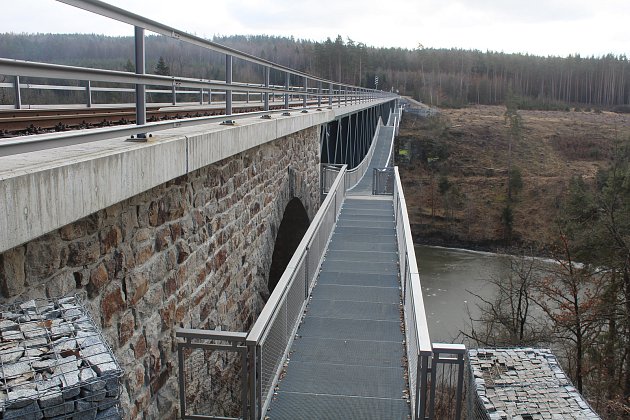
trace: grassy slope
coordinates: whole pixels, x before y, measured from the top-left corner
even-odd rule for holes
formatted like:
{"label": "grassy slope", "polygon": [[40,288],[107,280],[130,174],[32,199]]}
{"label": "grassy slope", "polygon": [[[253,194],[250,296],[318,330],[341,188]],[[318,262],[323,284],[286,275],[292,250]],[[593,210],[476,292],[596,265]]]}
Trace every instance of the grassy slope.
{"label": "grassy slope", "polygon": [[[407,113],[402,120],[399,142],[399,147],[409,150],[409,162],[398,161],[406,195],[414,235],[417,242],[491,249],[501,248],[507,245],[501,219],[501,210],[506,206],[507,174],[507,128],[503,117],[504,107],[474,106],[467,108],[441,111],[440,116],[430,119],[419,118]],[[615,139],[627,139],[630,135],[630,116],[611,113],[532,111],[519,111],[523,121],[523,139],[513,145],[513,165],[521,169],[524,187],[517,197],[514,209],[514,239],[510,245],[523,245],[541,248],[550,243],[554,233],[553,222],[571,177],[579,174],[592,183],[599,167],[605,167]],[[459,194],[452,194],[450,200],[438,192],[439,175],[446,175]],[[426,157],[434,156],[436,145],[448,148],[448,158],[434,161],[433,177]]]}

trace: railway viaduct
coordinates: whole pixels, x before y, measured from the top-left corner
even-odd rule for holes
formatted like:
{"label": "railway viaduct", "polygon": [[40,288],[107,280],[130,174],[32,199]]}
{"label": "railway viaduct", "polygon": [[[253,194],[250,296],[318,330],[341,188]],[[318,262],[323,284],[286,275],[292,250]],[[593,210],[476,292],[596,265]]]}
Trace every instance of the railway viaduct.
{"label": "railway viaduct", "polygon": [[[79,293],[113,349],[125,373],[121,400],[126,417],[175,418],[177,411],[177,368],[176,327],[247,331],[263,307],[273,285],[270,275],[274,255],[294,242],[294,248],[320,205],[320,162],[358,163],[369,147],[379,116],[386,120],[395,103],[389,98],[284,115],[277,113],[267,120],[256,116],[237,119],[233,126],[211,123],[161,131],[145,143],[126,142],[123,137],[3,157],[0,166],[0,299],[3,303]],[[340,153],[342,137],[358,139],[359,133],[368,140],[351,153]],[[340,135],[331,140],[330,131]],[[289,257],[294,249],[286,249]]]}

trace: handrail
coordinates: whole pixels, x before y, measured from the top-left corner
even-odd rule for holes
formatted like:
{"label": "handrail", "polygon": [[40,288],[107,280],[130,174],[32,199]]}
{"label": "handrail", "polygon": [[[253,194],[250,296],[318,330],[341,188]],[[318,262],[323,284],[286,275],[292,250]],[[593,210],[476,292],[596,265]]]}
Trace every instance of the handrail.
{"label": "handrail", "polygon": [[399,256],[399,266],[402,287],[407,358],[408,364],[408,374],[412,415],[412,419],[424,419],[428,382],[429,361],[432,355],[432,348],[424,306],[423,297],[417,265],[407,209],[398,167],[394,167],[394,209]]}
{"label": "handrail", "polygon": [[431,341],[429,337],[422,292],[412,236],[404,193],[402,187],[401,179],[399,174],[398,167],[395,167],[395,201],[397,199],[402,220],[397,220],[397,224],[400,223],[404,228],[404,237],[403,239],[408,260],[408,271],[413,277],[413,281],[411,285],[414,293],[414,307],[416,315],[421,315],[417,320],[418,330],[424,333],[419,336],[420,352],[429,354],[432,350]]}
{"label": "handrail", "polygon": [[[108,91],[122,93],[131,93],[132,89],[116,87],[92,87],[91,82],[135,85],[136,101],[136,125],[149,128],[146,124],[147,120],[147,86],[170,87],[174,106],[178,94],[188,95],[197,94],[202,105],[206,95],[210,100],[212,91],[225,97],[225,115],[233,115],[232,98],[234,94],[247,94],[248,102],[250,92],[259,95],[265,112],[269,112],[269,98],[284,97],[284,110],[291,107],[290,99],[297,97],[301,100],[303,109],[308,110],[309,98],[316,100],[318,110],[322,105],[323,99],[327,98],[329,109],[335,103],[339,106],[351,104],[361,101],[395,97],[393,93],[337,82],[312,75],[215,43],[98,0],[58,0],[56,1],[135,26],[135,49],[136,71],[130,72],[0,58],[0,74],[14,76],[14,82],[0,84],[1,89],[14,89],[14,108],[22,109],[21,88],[64,90],[78,92],[85,91],[85,106],[93,107],[92,94],[96,92]],[[211,80],[200,78],[146,74],[145,34],[147,30],[225,55],[226,81]],[[249,83],[233,81],[233,57],[263,67],[264,73],[263,82]],[[20,77],[32,77],[87,82],[85,87],[20,83]],[[281,86],[270,84],[270,70],[280,71],[285,74],[286,83]],[[141,138],[146,139],[148,135],[146,130],[138,133]],[[293,84],[290,76],[295,76],[300,80]],[[181,89],[196,89],[199,91],[187,91]],[[155,89],[148,92],[155,93]]]}
{"label": "handrail", "polygon": [[98,0],[57,0],[57,1],[121,22],[146,29],[152,32],[192,44],[200,47],[229,55],[252,63],[257,64],[299,76],[306,77],[312,80],[325,83],[333,83],[338,86],[347,87],[353,87],[352,85],[342,84],[329,80],[312,76],[308,74],[237,50],[202,38],[179,30],[175,28],[144,17]]}
{"label": "handrail", "polygon": [[[345,177],[347,165],[343,165],[324,201],[297,248],[274,290],[247,336],[247,346],[255,349],[256,382],[250,398],[250,412],[257,418],[262,418],[269,404],[285,360],[299,324],[324,255],[326,247],[334,228],[346,192]],[[279,346],[276,340],[282,340]],[[283,348],[281,354],[277,348]]]}
{"label": "handrail", "polygon": [[[304,253],[308,250],[308,246],[322,222],[325,212],[331,204],[336,198],[334,194],[328,194],[325,199],[315,217],[310,224],[274,290],[250,331],[248,335],[247,342],[253,344],[259,341],[269,323],[273,313],[277,310],[277,305],[285,293],[291,279],[294,270]],[[344,176],[347,169],[347,165],[343,165],[329,191],[337,191],[340,185],[344,180]]]}
{"label": "handrail", "polygon": [[347,171],[346,174],[347,179],[346,181],[347,189],[349,190],[355,187],[363,177],[367,171],[372,159],[377,141],[381,128],[383,124],[381,117],[379,117],[375,133],[372,140],[370,147],[366,155],[360,164],[354,168]]}

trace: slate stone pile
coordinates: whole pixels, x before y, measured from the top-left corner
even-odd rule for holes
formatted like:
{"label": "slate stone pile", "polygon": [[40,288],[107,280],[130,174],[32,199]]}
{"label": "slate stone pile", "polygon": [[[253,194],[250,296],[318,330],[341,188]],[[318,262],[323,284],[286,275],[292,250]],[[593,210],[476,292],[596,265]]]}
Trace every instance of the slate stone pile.
{"label": "slate stone pile", "polygon": [[123,373],[101,334],[77,297],[68,297],[60,299],[36,300],[0,307],[0,419],[59,419],[70,418],[78,420],[120,418],[119,407],[120,379]]}
{"label": "slate stone pile", "polygon": [[481,349],[469,349],[468,356],[470,375],[469,415],[474,419],[495,420],[508,420],[579,419],[588,420],[600,419],[571,383],[559,364],[556,358],[549,349],[520,348],[508,349]]}

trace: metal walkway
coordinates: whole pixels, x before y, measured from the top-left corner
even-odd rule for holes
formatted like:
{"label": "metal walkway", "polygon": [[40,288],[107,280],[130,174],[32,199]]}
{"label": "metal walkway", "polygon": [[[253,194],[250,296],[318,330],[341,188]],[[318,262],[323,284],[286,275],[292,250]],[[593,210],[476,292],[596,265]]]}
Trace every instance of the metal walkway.
{"label": "metal walkway", "polygon": [[270,420],[283,419],[407,419],[410,415],[403,359],[405,354],[404,337],[401,327],[401,303],[397,245],[392,196],[378,197],[372,196],[372,168],[386,166],[391,148],[394,127],[383,126],[379,134],[370,167],[361,181],[347,194],[351,195],[345,200],[308,306],[291,348],[285,376],[281,379],[267,415]]}
{"label": "metal walkway", "polygon": [[[374,168],[383,168],[388,166],[390,155],[392,148],[393,136],[395,127],[391,126],[382,126],[380,129],[379,134],[372,159],[371,159],[367,170],[361,180],[354,187],[347,191],[347,195],[352,196],[372,196],[372,176]],[[392,197],[390,196],[390,202]]]}

